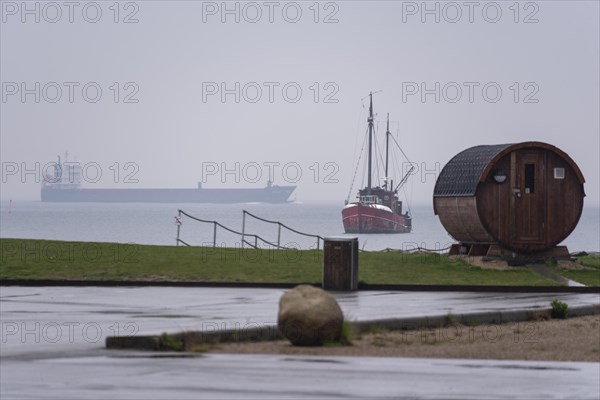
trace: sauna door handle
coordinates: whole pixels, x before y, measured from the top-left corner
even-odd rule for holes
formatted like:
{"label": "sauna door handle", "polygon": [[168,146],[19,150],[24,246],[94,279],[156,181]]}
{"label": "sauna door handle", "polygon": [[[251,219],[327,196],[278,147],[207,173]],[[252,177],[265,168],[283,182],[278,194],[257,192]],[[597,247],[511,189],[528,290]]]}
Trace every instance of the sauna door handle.
{"label": "sauna door handle", "polygon": [[512,189],[512,195],[515,197],[521,197],[521,194],[520,189]]}

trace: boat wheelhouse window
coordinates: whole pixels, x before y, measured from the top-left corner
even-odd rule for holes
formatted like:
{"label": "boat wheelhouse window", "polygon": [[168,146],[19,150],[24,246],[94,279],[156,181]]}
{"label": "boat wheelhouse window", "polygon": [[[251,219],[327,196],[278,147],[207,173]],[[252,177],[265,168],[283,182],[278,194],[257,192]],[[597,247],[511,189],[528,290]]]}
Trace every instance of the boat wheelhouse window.
{"label": "boat wheelhouse window", "polygon": [[535,164],[525,164],[524,177],[524,181],[525,193],[528,194],[534,194],[535,192]]}
{"label": "boat wheelhouse window", "polygon": [[375,195],[369,195],[365,196],[360,196],[360,202],[364,204],[376,204],[377,202],[377,196]]}

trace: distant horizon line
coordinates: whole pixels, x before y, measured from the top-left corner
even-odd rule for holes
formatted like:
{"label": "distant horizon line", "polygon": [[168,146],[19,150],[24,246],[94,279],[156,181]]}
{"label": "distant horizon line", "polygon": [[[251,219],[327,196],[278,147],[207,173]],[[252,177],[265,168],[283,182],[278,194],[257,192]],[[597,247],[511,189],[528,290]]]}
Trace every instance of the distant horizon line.
{"label": "distant horizon line", "polygon": [[[137,202],[72,202],[72,204],[147,204],[170,204],[174,205],[193,204],[220,205],[253,205],[257,204],[276,205],[284,205],[286,204],[291,206],[300,204],[322,206],[344,205],[344,200],[320,200],[308,199],[306,200],[295,200],[283,203],[254,202],[238,203],[177,203]],[[10,198],[0,197],[0,203],[8,205],[12,200],[13,204],[17,202],[38,203],[42,203],[41,199],[37,198],[26,197],[20,198],[21,197]],[[433,200],[429,201],[421,201],[410,204],[410,208],[420,208],[431,207],[433,210]],[[600,208],[600,201],[584,201],[584,208]],[[70,202],[56,202],[60,204],[66,204]],[[45,202],[49,204],[53,202]]]}

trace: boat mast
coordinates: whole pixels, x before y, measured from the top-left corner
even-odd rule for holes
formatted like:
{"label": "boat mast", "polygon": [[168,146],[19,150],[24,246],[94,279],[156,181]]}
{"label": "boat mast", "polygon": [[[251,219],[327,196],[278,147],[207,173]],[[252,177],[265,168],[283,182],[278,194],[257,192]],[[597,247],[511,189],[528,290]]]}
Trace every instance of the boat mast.
{"label": "boat mast", "polygon": [[389,128],[389,113],[387,113],[387,117],[386,136],[386,151],[385,172],[385,186],[387,190],[388,180],[388,171],[389,151],[389,137],[390,133]]}
{"label": "boat mast", "polygon": [[372,187],[371,179],[372,167],[372,147],[373,125],[373,112],[372,91],[369,96],[370,98],[370,102],[368,122],[369,136],[369,142],[368,165],[368,183],[367,187],[370,194],[370,190]]}

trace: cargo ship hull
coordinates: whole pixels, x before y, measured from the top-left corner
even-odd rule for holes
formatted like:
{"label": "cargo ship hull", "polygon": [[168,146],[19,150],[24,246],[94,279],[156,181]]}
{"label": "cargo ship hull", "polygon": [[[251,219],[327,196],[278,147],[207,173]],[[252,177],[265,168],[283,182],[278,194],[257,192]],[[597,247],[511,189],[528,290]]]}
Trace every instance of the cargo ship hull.
{"label": "cargo ship hull", "polygon": [[274,185],[262,188],[210,189],[205,188],[175,189],[98,189],[42,187],[41,192],[41,201],[46,202],[91,202],[166,203],[247,203],[251,202],[270,203],[287,203],[296,186],[278,186]]}
{"label": "cargo ship hull", "polygon": [[267,203],[283,203],[288,202],[290,196],[297,186],[284,186],[274,185],[272,181],[268,179],[266,187],[260,188],[203,188],[202,183],[198,182],[198,188],[169,189],[141,188],[122,188],[118,189],[90,188],[81,187],[81,165],[76,162],[67,162],[67,152],[63,163],[60,156],[54,166],[54,173],[45,175],[41,190],[41,202],[86,202],[131,203],[248,203],[252,202]]}

